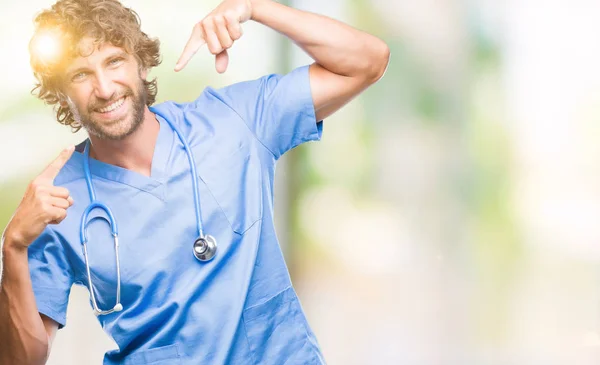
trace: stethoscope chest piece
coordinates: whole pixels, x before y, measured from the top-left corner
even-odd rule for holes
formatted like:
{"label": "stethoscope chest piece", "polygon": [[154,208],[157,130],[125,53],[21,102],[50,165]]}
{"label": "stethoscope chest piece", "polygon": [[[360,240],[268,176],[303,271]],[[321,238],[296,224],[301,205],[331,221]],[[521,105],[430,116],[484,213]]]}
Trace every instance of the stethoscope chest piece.
{"label": "stethoscope chest piece", "polygon": [[198,238],[194,243],[193,248],[194,256],[200,261],[208,261],[212,259],[215,255],[217,250],[217,244],[215,238],[210,235],[206,235],[206,236]]}

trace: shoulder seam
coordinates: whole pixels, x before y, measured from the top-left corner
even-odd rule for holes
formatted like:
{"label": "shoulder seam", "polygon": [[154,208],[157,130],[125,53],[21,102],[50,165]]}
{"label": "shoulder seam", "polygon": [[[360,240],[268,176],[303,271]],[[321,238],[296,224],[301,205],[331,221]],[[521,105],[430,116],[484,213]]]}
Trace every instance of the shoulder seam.
{"label": "shoulder seam", "polygon": [[222,102],[225,106],[235,113],[243,123],[243,124],[248,130],[254,138],[256,140],[273,156],[276,161],[277,157],[275,153],[265,145],[265,144],[248,125],[244,118],[239,114],[236,110],[226,103]]}

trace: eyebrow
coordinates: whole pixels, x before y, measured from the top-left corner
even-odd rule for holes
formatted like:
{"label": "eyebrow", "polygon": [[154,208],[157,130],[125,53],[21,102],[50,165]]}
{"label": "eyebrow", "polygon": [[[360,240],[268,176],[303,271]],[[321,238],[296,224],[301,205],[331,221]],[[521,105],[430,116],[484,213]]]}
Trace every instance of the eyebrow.
{"label": "eyebrow", "polygon": [[[117,51],[104,58],[105,59],[101,62],[104,64],[111,60],[115,58],[122,58],[127,59],[129,54],[127,52],[123,51]],[[86,71],[90,69],[89,68],[85,66],[84,66],[68,71],[66,74],[69,78],[78,73],[82,71]]]}

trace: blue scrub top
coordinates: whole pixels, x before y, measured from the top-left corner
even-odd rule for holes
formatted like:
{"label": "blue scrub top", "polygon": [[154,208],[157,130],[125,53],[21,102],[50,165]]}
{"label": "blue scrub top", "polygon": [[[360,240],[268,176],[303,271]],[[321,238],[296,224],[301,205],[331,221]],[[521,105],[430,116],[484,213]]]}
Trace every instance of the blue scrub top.
{"label": "blue scrub top", "polygon": [[[319,140],[322,134],[322,121],[317,123],[309,85],[308,65],[284,75],[268,75],[257,80],[239,83],[220,89],[207,88],[195,101],[188,103],[165,102],[150,108],[161,124],[149,177],[92,159],[90,166],[97,198],[111,208],[119,226],[122,311],[98,317],[99,323],[120,347],[105,354],[104,364],[277,364],[324,364],[323,358],[316,339],[308,324],[292,284],[275,232],[273,218],[273,188],[275,163],[282,154],[303,142]],[[68,188],[75,202],[62,224],[49,226],[29,248],[29,265],[38,311],[64,326],[70,289],[73,284],[88,285],[85,263],[78,234],[82,212],[90,202],[83,172],[83,155],[76,151],[56,179],[55,184]],[[88,252],[96,298],[101,309],[110,309],[116,303],[116,269],[114,247],[108,225],[97,217],[105,214],[96,209],[88,228]],[[196,161],[204,232],[215,237],[219,245],[216,257],[211,262],[201,263],[193,255],[192,246],[197,234],[190,169],[183,146],[164,118],[173,122],[188,140]]]}

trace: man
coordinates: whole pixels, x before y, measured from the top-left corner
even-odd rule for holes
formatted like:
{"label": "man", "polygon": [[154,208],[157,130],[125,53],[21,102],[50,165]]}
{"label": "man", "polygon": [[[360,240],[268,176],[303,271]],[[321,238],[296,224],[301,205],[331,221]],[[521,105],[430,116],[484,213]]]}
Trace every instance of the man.
{"label": "man", "polygon": [[[273,179],[275,164],[281,155],[301,143],[321,139],[322,121],[384,75],[390,50],[381,40],[332,19],[287,7],[271,0],[226,0],[196,25],[174,71],[180,71],[204,44],[216,58],[216,71],[225,72],[228,62],[227,49],[242,36],[241,24],[251,19],[284,34],[309,54],[316,62],[285,75],[271,75],[216,90],[208,87],[193,103],[168,102],[155,106],[156,80],[146,81],[148,71],[159,64],[159,43],[140,31],[138,16],[115,0],[61,0],[36,18],[36,30],[31,45],[33,71],[38,81],[38,97],[56,107],[58,121],[75,129],[85,128],[90,137],[76,149],[67,147],[28,187],[24,197],[3,234],[3,274],[0,291],[0,365],[45,364],[57,330],[65,325],[68,295],[73,284],[87,285],[101,325],[120,348],[105,355],[104,364],[324,364],[316,338],[308,325],[293,287],[275,235],[273,220]],[[55,40],[58,52],[42,52],[38,43],[43,36]],[[92,200],[106,204],[111,212],[95,209],[82,223],[82,216]],[[111,234],[113,216],[121,245],[113,245]],[[216,251],[205,251],[207,242],[216,244]]]}

